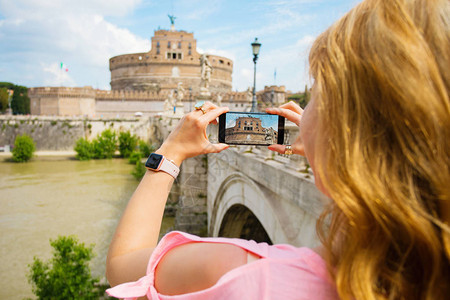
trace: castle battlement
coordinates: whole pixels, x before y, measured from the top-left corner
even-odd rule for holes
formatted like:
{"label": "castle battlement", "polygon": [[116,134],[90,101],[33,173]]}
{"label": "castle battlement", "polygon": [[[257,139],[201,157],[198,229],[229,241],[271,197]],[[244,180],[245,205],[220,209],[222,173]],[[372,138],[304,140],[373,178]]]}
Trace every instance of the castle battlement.
{"label": "castle battlement", "polygon": [[225,94],[224,97],[224,99],[229,99],[230,102],[251,102],[251,93],[250,95],[248,91],[239,92],[235,91],[234,92],[230,92]]}
{"label": "castle battlement", "polygon": [[28,95],[31,97],[35,96],[46,97],[52,97],[75,98],[95,98],[95,90],[89,86],[84,87],[34,87],[28,89]]}
{"label": "castle battlement", "polygon": [[152,91],[140,91],[118,90],[96,90],[96,94],[95,97],[97,101],[108,100],[118,101],[135,100],[145,100],[149,101],[154,100],[156,101],[161,99],[163,95],[160,93]]}
{"label": "castle battlement", "polygon": [[266,86],[265,85],[264,90],[263,92],[265,93],[273,91],[277,93],[285,93],[286,91],[285,87],[284,85],[280,86],[272,85],[270,86]]}

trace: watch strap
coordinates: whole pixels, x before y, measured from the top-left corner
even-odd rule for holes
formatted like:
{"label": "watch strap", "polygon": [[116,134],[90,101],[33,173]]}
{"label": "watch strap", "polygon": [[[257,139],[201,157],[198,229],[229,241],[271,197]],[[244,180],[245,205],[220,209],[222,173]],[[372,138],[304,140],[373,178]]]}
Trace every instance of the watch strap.
{"label": "watch strap", "polygon": [[178,166],[170,160],[165,157],[163,157],[159,167],[159,171],[163,171],[167,173],[176,179],[178,175],[180,170]]}

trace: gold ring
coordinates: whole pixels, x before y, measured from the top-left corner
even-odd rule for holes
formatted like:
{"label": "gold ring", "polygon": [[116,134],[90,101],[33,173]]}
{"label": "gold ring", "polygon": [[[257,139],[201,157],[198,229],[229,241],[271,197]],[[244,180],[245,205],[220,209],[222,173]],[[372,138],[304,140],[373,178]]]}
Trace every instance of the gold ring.
{"label": "gold ring", "polygon": [[204,103],[205,105],[205,101],[200,101],[196,103],[194,107],[197,110],[201,110],[203,113],[204,115],[206,112],[203,108]]}
{"label": "gold ring", "polygon": [[284,154],[287,155],[291,155],[293,154],[291,145],[286,145]]}

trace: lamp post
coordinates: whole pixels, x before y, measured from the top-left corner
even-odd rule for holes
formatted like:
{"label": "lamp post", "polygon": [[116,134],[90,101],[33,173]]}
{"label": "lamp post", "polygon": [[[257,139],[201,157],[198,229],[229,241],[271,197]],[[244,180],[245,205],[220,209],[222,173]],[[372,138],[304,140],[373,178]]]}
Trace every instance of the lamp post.
{"label": "lamp post", "polygon": [[258,57],[261,45],[262,44],[258,42],[258,38],[255,38],[255,41],[251,44],[253,53],[254,71],[254,83],[253,90],[252,105],[251,112],[257,112],[256,90],[256,64]]}

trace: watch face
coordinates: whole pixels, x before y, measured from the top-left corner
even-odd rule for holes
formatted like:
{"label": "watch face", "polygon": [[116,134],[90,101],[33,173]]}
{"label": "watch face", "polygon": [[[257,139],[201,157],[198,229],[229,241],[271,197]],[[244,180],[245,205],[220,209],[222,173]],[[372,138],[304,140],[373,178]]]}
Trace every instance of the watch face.
{"label": "watch face", "polygon": [[159,166],[163,157],[163,156],[158,154],[152,153],[149,157],[145,165],[148,168],[156,170]]}

